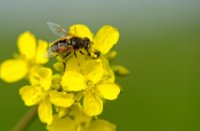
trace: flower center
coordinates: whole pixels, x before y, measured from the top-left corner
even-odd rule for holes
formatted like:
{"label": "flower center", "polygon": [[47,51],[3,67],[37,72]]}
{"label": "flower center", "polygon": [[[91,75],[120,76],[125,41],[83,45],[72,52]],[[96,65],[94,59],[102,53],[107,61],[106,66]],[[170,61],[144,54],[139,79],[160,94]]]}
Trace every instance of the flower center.
{"label": "flower center", "polygon": [[87,83],[88,88],[94,88],[95,86],[95,84],[91,81],[88,80]]}
{"label": "flower center", "polygon": [[87,85],[88,87],[86,92],[89,91],[95,93],[95,87],[96,87],[94,83],[93,82],[88,80]]}

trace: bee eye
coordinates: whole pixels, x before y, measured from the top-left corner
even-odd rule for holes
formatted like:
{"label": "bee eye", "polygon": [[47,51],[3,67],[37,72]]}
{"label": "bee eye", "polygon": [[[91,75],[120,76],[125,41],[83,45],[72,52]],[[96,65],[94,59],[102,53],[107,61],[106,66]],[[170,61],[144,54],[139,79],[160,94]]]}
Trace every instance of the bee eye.
{"label": "bee eye", "polygon": [[90,42],[90,41],[86,36],[83,40],[83,43],[85,48],[89,48]]}
{"label": "bee eye", "polygon": [[86,44],[90,43],[90,41],[86,36],[84,39],[84,43]]}

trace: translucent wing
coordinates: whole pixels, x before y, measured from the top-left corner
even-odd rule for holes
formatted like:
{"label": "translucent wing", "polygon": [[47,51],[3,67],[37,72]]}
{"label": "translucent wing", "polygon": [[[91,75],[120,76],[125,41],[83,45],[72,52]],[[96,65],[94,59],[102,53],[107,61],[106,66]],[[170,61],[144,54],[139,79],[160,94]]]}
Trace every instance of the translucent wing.
{"label": "translucent wing", "polygon": [[64,36],[67,34],[67,31],[61,26],[52,22],[47,22],[47,25],[52,32],[58,36],[61,36],[59,37]]}

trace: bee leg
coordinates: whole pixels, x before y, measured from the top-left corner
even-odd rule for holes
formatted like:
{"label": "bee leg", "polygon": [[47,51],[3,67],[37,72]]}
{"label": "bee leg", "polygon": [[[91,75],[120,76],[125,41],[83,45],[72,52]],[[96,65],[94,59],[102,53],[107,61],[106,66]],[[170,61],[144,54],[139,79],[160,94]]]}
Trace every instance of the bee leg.
{"label": "bee leg", "polygon": [[90,51],[86,49],[86,50],[88,54],[88,56],[89,56],[94,59],[98,58],[100,56],[100,52],[98,51],[96,51],[92,53],[88,52]]}
{"label": "bee leg", "polygon": [[91,56],[91,52],[90,54],[89,50],[86,49],[86,50],[88,54],[88,56]]}
{"label": "bee leg", "polygon": [[85,54],[81,51],[78,51],[83,55]]}
{"label": "bee leg", "polygon": [[63,56],[63,60],[64,59],[72,53],[70,52],[67,53],[67,54]]}
{"label": "bee leg", "polygon": [[65,63],[64,59],[71,54],[71,52],[68,52],[67,54],[63,56],[62,60],[63,60],[64,69],[65,71],[66,65],[66,61]]}
{"label": "bee leg", "polygon": [[86,61],[87,59],[87,58],[83,52],[81,51],[79,51],[81,55],[82,54],[84,57]]}
{"label": "bee leg", "polygon": [[66,67],[66,64],[63,60],[64,71]]}
{"label": "bee leg", "polygon": [[74,55],[77,59],[77,55],[75,51],[74,50]]}
{"label": "bee leg", "polygon": [[76,57],[78,64],[79,67],[80,65],[80,64],[78,60],[76,52],[74,50],[74,56]]}
{"label": "bee leg", "polygon": [[100,52],[99,51],[95,51],[94,53],[96,56],[97,59],[100,55]]}

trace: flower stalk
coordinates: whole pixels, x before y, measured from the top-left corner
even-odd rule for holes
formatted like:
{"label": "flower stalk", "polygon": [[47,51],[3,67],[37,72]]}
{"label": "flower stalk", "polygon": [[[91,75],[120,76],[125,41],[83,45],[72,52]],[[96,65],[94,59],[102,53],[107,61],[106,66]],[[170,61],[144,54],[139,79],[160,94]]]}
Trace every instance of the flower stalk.
{"label": "flower stalk", "polygon": [[37,115],[37,107],[35,106],[36,107],[32,107],[19,121],[12,130],[13,131],[23,131],[31,124],[35,117],[36,119]]}

